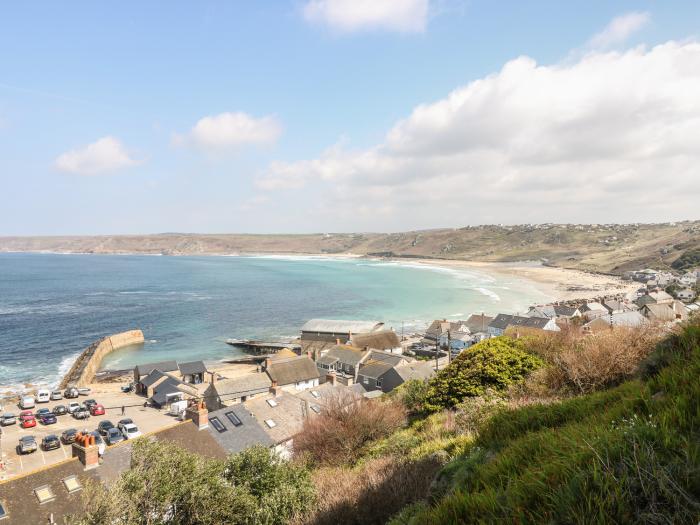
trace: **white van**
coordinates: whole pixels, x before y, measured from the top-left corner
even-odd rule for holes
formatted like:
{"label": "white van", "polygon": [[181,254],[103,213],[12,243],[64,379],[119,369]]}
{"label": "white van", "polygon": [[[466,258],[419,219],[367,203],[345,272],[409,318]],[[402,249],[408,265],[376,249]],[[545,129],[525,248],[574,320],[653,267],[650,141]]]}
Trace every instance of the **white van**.
{"label": "white van", "polygon": [[19,407],[23,410],[27,409],[34,408],[35,404],[35,401],[33,397],[29,396],[23,396],[20,400]]}
{"label": "white van", "polygon": [[36,394],[36,402],[39,403],[45,403],[50,401],[50,391],[46,389],[39,389]]}

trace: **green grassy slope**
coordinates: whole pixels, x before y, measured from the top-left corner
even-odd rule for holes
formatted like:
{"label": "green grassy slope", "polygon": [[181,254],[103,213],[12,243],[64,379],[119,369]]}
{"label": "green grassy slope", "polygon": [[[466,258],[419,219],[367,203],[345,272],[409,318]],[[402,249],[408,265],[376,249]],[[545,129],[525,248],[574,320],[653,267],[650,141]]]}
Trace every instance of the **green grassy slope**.
{"label": "green grassy slope", "polygon": [[432,505],[409,508],[394,522],[418,524],[481,523],[697,523],[700,516],[700,324],[696,323],[663,342],[646,365],[644,377],[624,383],[612,389],[546,406],[539,405],[501,411],[488,422],[467,454],[449,463],[442,471]]}

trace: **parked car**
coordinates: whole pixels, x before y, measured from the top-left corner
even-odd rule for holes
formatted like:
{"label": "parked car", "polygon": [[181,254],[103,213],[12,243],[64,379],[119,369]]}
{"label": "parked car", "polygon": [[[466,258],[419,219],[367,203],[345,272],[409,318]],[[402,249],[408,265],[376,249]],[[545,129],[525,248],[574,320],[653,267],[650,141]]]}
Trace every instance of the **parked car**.
{"label": "parked car", "polygon": [[99,423],[98,426],[97,430],[102,436],[106,436],[108,431],[110,428],[114,428],[114,426],[112,422],[108,420],[104,420]]}
{"label": "parked car", "polygon": [[23,396],[20,400],[19,404],[19,408],[24,409],[22,410],[27,409],[34,408],[35,406],[35,401],[33,397],[29,396]]}
{"label": "parked car", "polygon": [[86,396],[90,394],[91,390],[90,388],[86,387],[81,387],[77,389],[80,396]]}
{"label": "parked car", "polygon": [[133,383],[129,383],[128,385],[124,386],[121,387],[121,391],[124,393],[128,393],[134,390],[134,386]]}
{"label": "parked car", "polygon": [[81,408],[82,408],[82,405],[80,403],[76,402],[70,402],[68,406],[68,412],[72,414],[72,413]]}
{"label": "parked car", "polygon": [[5,413],[0,420],[0,425],[5,426],[16,424],[17,420],[15,414],[11,413]]}
{"label": "parked car", "polygon": [[29,415],[31,416],[27,416],[21,420],[20,426],[25,429],[27,428],[31,428],[36,426],[36,420],[33,415]]}
{"label": "parked car", "polygon": [[98,431],[94,431],[90,433],[92,434],[91,435],[95,436],[95,443],[98,447],[98,453],[101,457],[104,454],[106,447],[106,446],[105,442],[102,437]]}
{"label": "parked car", "polygon": [[32,411],[30,410],[25,410],[21,411],[19,416],[20,422],[24,419],[30,417],[34,417],[34,415]]}
{"label": "parked car", "polygon": [[63,395],[61,391],[60,390],[56,390],[51,392],[50,398],[52,401],[61,400],[63,399]]}
{"label": "parked car", "polygon": [[43,450],[47,451],[56,449],[60,448],[60,441],[57,435],[51,434],[44,437],[42,441],[42,446]]}
{"label": "parked car", "polygon": [[73,387],[68,387],[64,392],[64,397],[67,399],[71,399],[76,398],[79,396],[79,392],[77,388]]}
{"label": "parked car", "polygon": [[39,389],[36,394],[36,402],[39,403],[46,403],[50,401],[50,391],[46,389]]}
{"label": "parked car", "polygon": [[122,434],[125,439],[134,439],[141,436],[142,434],[136,425],[132,423],[127,424],[119,424],[119,428]]}
{"label": "parked car", "polygon": [[129,424],[133,424],[134,423],[132,419],[130,418],[124,418],[120,420],[119,421],[117,426],[120,427],[123,425]]}
{"label": "parked car", "polygon": [[88,399],[84,401],[83,404],[86,408],[91,409],[92,407],[93,406],[98,404],[96,400],[94,399]]}
{"label": "parked car", "polygon": [[80,420],[84,419],[88,419],[90,416],[90,411],[86,408],[81,406],[81,407],[76,410],[72,413],[73,417]]}
{"label": "parked car", "polygon": [[57,416],[64,415],[68,413],[68,408],[64,405],[56,405],[53,410],[53,413]]}
{"label": "parked car", "polygon": [[48,413],[44,413],[38,416],[39,421],[44,425],[48,425],[57,423],[57,418],[53,413],[49,412]]}
{"label": "parked car", "polygon": [[36,439],[32,436],[22,436],[19,440],[18,452],[21,454],[27,454],[35,452],[37,450],[37,446]]}
{"label": "parked car", "polygon": [[39,409],[34,413],[35,417],[39,418],[41,416],[45,414],[51,413],[51,410],[48,408],[44,407]]}
{"label": "parked car", "polygon": [[107,432],[105,436],[105,440],[109,446],[111,446],[122,441],[125,439],[121,432],[116,427],[112,427],[107,430]]}
{"label": "parked car", "polygon": [[95,404],[90,408],[90,412],[92,416],[96,416],[103,415],[105,414],[105,410],[102,404]]}
{"label": "parked car", "polygon": [[61,437],[62,440],[64,444],[70,444],[74,443],[77,437],[78,432],[77,429],[71,428],[62,432]]}

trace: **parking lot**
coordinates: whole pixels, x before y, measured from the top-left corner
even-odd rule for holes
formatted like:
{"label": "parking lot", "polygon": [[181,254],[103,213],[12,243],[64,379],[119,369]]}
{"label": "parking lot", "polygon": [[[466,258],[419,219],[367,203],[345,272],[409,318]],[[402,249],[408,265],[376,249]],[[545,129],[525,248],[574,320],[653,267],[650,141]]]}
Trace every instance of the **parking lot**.
{"label": "parking lot", "polygon": [[[132,393],[125,394],[107,386],[103,389],[95,388],[88,396],[45,403],[37,403],[32,412],[45,407],[51,410],[58,404],[67,406],[69,402],[76,401],[81,403],[88,399],[94,399],[106,408],[105,415],[93,416],[84,420],[77,420],[69,414],[58,416],[57,423],[44,426],[38,421],[35,427],[24,429],[18,424],[2,427],[2,435],[0,439],[0,452],[6,467],[4,471],[0,470],[0,480],[9,478],[67,459],[71,457],[71,445],[62,444],[59,449],[48,451],[41,450],[41,440],[50,433],[60,436],[63,431],[70,428],[95,431],[100,421],[109,420],[115,425],[123,418],[131,418],[143,434],[152,432],[175,422],[175,418],[160,410],[143,407],[145,398]],[[18,454],[17,449],[20,437],[29,435],[34,436],[39,449],[33,453],[22,455]],[[16,405],[12,406],[4,405],[4,412],[10,412],[18,416],[21,411]],[[121,414],[124,406],[124,415]]]}

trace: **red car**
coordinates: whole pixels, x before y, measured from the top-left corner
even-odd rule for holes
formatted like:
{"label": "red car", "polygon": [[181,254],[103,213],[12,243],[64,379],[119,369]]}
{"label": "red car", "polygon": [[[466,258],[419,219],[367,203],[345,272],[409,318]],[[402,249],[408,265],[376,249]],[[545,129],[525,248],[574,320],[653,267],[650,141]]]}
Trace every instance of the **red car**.
{"label": "red car", "polygon": [[105,410],[102,404],[95,404],[90,408],[90,412],[92,416],[96,416],[103,415],[105,414]]}
{"label": "red car", "polygon": [[21,421],[20,426],[25,429],[28,428],[35,427],[37,424],[36,419],[31,415],[26,415],[25,417],[21,418]]}
{"label": "red car", "polygon": [[32,411],[30,410],[23,410],[25,411],[21,411],[19,417],[20,421],[22,421],[26,418],[33,418],[35,417]]}

